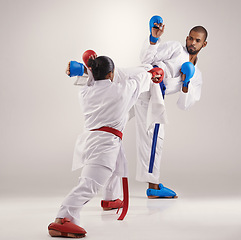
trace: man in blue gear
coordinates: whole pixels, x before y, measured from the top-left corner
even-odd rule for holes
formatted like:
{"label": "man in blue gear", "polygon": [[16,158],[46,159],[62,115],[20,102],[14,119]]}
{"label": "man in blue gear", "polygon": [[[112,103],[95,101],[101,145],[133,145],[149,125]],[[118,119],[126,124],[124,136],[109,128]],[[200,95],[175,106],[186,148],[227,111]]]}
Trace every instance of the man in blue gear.
{"label": "man in blue gear", "polygon": [[[180,42],[172,41],[161,43],[160,37],[164,32],[165,26],[161,17],[156,15],[152,17],[149,23],[150,31],[150,35],[143,45],[140,57],[143,64],[150,64],[155,67],[161,67],[164,71],[164,79],[160,86],[163,96],[176,93],[179,94],[177,105],[180,109],[185,110],[189,109],[196,102],[200,100],[202,83],[202,76],[200,71],[197,66],[197,56],[200,50],[207,46],[207,32],[205,28],[201,26],[197,26],[191,29],[186,39],[186,46],[182,46]],[[135,111],[137,131],[137,163],[136,180],[148,183],[147,194],[148,198],[176,198],[177,194],[169,188],[163,186],[160,182],[160,166],[164,137],[164,125],[159,123],[155,123],[151,126],[147,128],[148,105],[151,98],[151,92],[141,94],[135,106]]]}

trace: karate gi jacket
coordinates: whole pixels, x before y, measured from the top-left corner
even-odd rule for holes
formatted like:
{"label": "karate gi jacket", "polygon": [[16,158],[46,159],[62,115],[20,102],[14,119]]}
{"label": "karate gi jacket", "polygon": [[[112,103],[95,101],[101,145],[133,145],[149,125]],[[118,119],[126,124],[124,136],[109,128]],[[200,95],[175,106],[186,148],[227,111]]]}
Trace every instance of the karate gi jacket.
{"label": "karate gi jacket", "polygon": [[152,66],[156,65],[164,70],[164,83],[166,87],[165,95],[173,94],[179,92],[180,94],[178,99],[177,104],[180,109],[185,110],[189,109],[194,103],[200,100],[202,83],[202,74],[195,63],[195,71],[194,75],[191,79],[188,88],[188,92],[184,93],[182,90],[182,86],[181,75],[180,70],[183,63],[189,61],[189,54],[185,46],[184,48],[179,42],[175,41],[170,41],[163,43],[159,39],[156,45],[151,45],[148,38],[144,43],[141,52],[140,57],[142,64],[151,64]]}
{"label": "karate gi jacket", "polygon": [[92,164],[105,166],[113,170],[120,176],[127,176],[126,158],[125,156],[121,139],[111,133],[100,131],[90,131],[105,126],[117,129],[122,132],[128,120],[128,113],[137,100],[140,94],[150,89],[151,79],[151,74],[147,72],[144,68],[138,69],[138,74],[135,74],[130,77],[120,70],[115,73],[114,81],[112,82],[108,79],[98,81],[94,81],[91,72],[89,76],[88,83],[80,87],[79,98],[80,98],[80,102],[83,106],[83,111],[85,122],[85,130],[77,139],[74,152],[73,163],[72,169],[74,170],[80,168],[85,164]]}

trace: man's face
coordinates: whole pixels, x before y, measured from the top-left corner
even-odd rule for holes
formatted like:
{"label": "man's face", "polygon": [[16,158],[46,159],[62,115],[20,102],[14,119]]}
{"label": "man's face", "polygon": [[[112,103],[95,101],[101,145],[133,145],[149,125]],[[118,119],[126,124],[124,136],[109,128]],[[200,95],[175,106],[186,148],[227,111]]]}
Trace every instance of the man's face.
{"label": "man's face", "polygon": [[207,45],[207,42],[205,40],[205,34],[201,32],[191,31],[189,35],[186,39],[186,46],[188,53],[192,55],[196,55],[201,49]]}

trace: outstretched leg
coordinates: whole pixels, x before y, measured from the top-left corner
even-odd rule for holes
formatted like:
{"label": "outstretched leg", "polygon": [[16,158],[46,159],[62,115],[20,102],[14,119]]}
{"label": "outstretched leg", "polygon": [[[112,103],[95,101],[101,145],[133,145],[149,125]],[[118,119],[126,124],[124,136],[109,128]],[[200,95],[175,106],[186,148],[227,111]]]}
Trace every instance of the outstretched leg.
{"label": "outstretched leg", "polygon": [[78,226],[79,222],[81,208],[97,194],[101,188],[105,185],[112,175],[112,170],[104,166],[98,165],[86,165],[83,169],[78,185],[74,188],[72,190],[66,197],[63,202],[57,215],[55,222],[49,225],[49,234],[54,237],[56,236],[73,237],[77,238],[85,236],[86,231]]}

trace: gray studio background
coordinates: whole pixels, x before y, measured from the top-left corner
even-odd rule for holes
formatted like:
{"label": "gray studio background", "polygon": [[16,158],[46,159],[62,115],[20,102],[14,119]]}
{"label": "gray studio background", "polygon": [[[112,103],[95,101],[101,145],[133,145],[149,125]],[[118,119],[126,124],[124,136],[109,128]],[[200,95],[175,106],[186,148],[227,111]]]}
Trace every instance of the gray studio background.
{"label": "gray studio background", "polygon": [[[118,67],[128,67],[140,65],[139,55],[143,41],[149,34],[148,22],[151,16],[157,14],[162,16],[166,25],[163,41],[176,40],[184,44],[190,28],[196,25],[204,25],[209,33],[207,47],[201,51],[198,64],[203,74],[203,86],[201,100],[188,112],[180,111],[176,105],[177,95],[165,97],[169,123],[166,127],[166,138],[162,162],[162,182],[173,189],[181,196],[236,196],[241,194],[240,173],[241,166],[240,139],[241,132],[240,95],[241,81],[239,76],[240,64],[240,11],[241,5],[239,1],[168,1],[163,0],[121,1],[43,0],[39,1],[21,0],[0,0],[0,14],[1,36],[0,41],[1,55],[0,110],[0,196],[38,196],[66,194],[77,182],[80,171],[71,172],[72,156],[76,138],[83,128],[83,117],[78,101],[78,87],[73,85],[74,81],[65,75],[65,70],[69,60],[82,61],[81,56],[86,49],[93,49],[100,55],[109,55]],[[146,185],[135,181],[136,150],[135,145],[135,123],[133,119],[127,126],[124,137],[124,144],[129,162],[131,193],[134,194],[136,188],[143,188],[143,196]]]}

